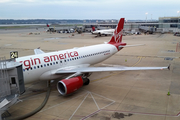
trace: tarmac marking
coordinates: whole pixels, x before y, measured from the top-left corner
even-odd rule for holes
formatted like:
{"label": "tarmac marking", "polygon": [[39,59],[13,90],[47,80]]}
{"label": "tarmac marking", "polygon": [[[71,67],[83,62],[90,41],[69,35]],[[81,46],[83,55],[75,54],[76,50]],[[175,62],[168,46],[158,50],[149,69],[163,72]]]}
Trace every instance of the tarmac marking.
{"label": "tarmac marking", "polygon": [[[115,103],[115,101],[100,95],[89,91],[87,91],[88,93],[86,96],[77,108],[69,119],[70,120],[71,120],[71,119],[74,115],[76,112],[80,107],[85,100],[89,94],[90,94],[92,98],[98,109],[98,110],[84,117],[85,119],[88,118],[98,111],[109,106],[114,103]],[[101,108],[100,109],[97,103],[92,94],[94,94],[98,96],[109,100],[112,101],[111,103]],[[83,118],[82,117],[82,119],[83,119]]]}
{"label": "tarmac marking", "polygon": [[[84,117],[85,118],[87,118],[91,116],[96,112],[109,106],[114,103],[116,102],[113,100],[98,94],[88,91],[86,93],[75,97],[69,100],[63,102],[50,107],[42,110],[39,112],[44,112],[45,111],[56,107],[60,105],[70,101],[79,97],[85,95],[84,99],[82,101],[78,106],[69,119],[70,120],[71,120],[73,116],[74,116],[77,111],[81,106],[88,96],[91,95],[92,98],[98,109],[98,110]],[[100,108],[95,99],[93,95],[95,95],[108,100],[111,101],[113,101],[107,105],[102,107],[103,108]]]}
{"label": "tarmac marking", "polygon": [[92,93],[98,96],[109,100],[112,101],[111,103],[101,108],[100,108],[96,111],[82,118],[81,120],[84,120],[92,116],[100,111],[105,108],[109,106],[114,103],[116,102],[113,100],[98,94],[91,92],[89,93],[92,95],[91,93]]}
{"label": "tarmac marking", "polygon": [[99,109],[100,109],[96,101],[91,93],[90,94],[93,99],[93,100],[95,103],[99,111]]}
{"label": "tarmac marking", "polygon": [[53,108],[58,106],[62,104],[70,101],[79,97],[87,94],[87,93],[80,95],[73,98],[60,103],[50,107],[46,109],[41,110],[40,112],[44,112],[45,111]]}
{"label": "tarmac marking", "polygon": [[90,93],[88,91],[88,94],[84,97],[83,101],[82,101],[74,112],[69,119],[70,120],[71,120],[71,119],[74,115],[76,112],[80,107],[87,97]]}

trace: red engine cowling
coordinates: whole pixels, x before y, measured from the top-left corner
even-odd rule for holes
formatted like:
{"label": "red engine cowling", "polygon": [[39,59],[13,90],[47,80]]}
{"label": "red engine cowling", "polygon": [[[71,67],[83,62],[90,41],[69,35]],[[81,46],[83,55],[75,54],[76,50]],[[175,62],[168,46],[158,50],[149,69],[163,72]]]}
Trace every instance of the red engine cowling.
{"label": "red engine cowling", "polygon": [[68,79],[64,79],[58,82],[57,84],[57,88],[60,94],[62,95],[66,95],[71,93],[77,90],[83,86],[83,78],[82,80],[81,76],[77,76],[79,77],[76,77]]}

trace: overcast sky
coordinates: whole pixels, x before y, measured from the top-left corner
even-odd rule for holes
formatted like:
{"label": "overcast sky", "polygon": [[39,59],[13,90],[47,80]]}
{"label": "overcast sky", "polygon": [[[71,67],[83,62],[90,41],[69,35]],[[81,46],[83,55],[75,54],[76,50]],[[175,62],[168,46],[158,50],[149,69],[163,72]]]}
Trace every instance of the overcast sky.
{"label": "overcast sky", "polygon": [[[127,20],[136,20],[140,19],[141,20],[145,20],[146,18],[146,14],[144,13],[148,13],[147,15],[147,19],[157,19],[157,21],[159,17],[170,16],[178,16],[177,10],[178,11],[180,11],[180,0],[0,0],[0,19],[118,19],[123,17]],[[179,15],[180,17],[180,12]]]}

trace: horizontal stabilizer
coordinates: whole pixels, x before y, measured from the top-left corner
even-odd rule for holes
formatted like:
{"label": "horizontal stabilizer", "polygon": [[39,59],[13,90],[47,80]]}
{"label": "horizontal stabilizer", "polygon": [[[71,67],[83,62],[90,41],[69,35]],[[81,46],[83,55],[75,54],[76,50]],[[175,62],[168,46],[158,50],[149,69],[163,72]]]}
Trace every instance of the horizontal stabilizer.
{"label": "horizontal stabilizer", "polygon": [[121,46],[124,47],[129,47],[140,46],[144,46],[146,44],[134,44],[136,45],[131,45]]}
{"label": "horizontal stabilizer", "polygon": [[42,49],[36,48],[38,49],[34,49],[34,51],[35,55],[40,54],[46,53],[41,50]]}

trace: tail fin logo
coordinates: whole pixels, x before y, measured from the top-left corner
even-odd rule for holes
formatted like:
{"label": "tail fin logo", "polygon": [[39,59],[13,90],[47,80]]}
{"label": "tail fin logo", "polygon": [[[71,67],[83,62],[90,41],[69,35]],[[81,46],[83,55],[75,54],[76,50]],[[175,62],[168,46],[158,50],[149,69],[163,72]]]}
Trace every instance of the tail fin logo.
{"label": "tail fin logo", "polygon": [[116,43],[120,43],[122,38],[123,30],[123,28],[118,34],[117,30],[117,28],[114,32],[114,36],[113,34],[114,38],[114,40]]}
{"label": "tail fin logo", "polygon": [[124,18],[121,18],[114,32],[113,36],[112,36],[110,41],[109,42],[110,44],[121,43],[122,41],[123,30],[124,24]]}

